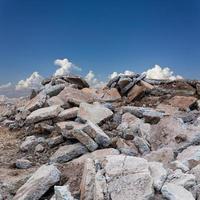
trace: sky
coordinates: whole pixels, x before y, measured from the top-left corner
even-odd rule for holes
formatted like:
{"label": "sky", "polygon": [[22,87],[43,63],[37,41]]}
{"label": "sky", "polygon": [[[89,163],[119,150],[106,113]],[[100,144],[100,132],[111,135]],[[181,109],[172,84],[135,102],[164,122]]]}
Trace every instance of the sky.
{"label": "sky", "polygon": [[137,72],[141,72],[146,71],[157,64],[163,67],[168,67],[176,74],[193,79],[200,79],[200,0],[83,0],[0,0],[0,85],[17,83],[21,80],[26,80],[34,71],[43,77],[47,77],[57,72],[59,64],[59,60],[67,59],[67,64],[71,63],[72,68],[80,74],[86,76],[91,69],[99,79],[103,79],[113,72],[122,72],[126,70]]}

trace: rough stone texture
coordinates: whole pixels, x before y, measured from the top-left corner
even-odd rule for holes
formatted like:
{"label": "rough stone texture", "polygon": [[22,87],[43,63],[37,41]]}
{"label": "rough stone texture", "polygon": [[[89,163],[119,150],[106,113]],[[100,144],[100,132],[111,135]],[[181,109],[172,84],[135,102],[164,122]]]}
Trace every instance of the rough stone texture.
{"label": "rough stone texture", "polygon": [[191,193],[185,189],[183,188],[185,187],[174,185],[176,184],[168,183],[163,186],[161,191],[163,196],[169,200],[195,200]]}
{"label": "rough stone texture", "polygon": [[83,131],[85,132],[92,138],[96,141],[96,143],[103,147],[108,147],[110,145],[111,141],[111,140],[103,131],[99,126],[95,124],[88,120],[86,125],[87,126],[83,127]]}
{"label": "rough stone texture", "polygon": [[43,92],[47,94],[46,95],[50,96],[48,97],[57,96],[65,87],[65,85],[63,84],[60,84],[56,85],[53,86],[51,85],[46,85],[43,91],[45,91]]}
{"label": "rough stone texture", "polygon": [[61,163],[69,161],[82,155],[83,154],[87,153],[88,152],[86,146],[85,148],[82,144],[78,143],[75,143],[77,144],[69,145],[62,146],[50,157],[50,161],[52,162],[56,162]]}
{"label": "rough stone texture", "polygon": [[60,100],[62,99],[57,96],[52,96],[54,97],[49,98],[47,101],[48,106],[58,105],[62,106],[66,105],[65,104],[63,100]]}
{"label": "rough stone texture", "polygon": [[140,137],[136,136],[134,139],[134,143],[135,145],[138,149],[141,154],[146,154],[150,152],[150,146],[146,140]]}
{"label": "rough stone texture", "polygon": [[58,119],[61,121],[64,121],[70,119],[76,118],[77,116],[77,115],[79,108],[77,107],[72,107],[74,108],[70,108],[65,110],[59,113],[61,114],[58,115]]}
{"label": "rough stone texture", "polygon": [[51,138],[50,137],[47,141],[48,146],[51,148],[56,146],[64,142],[63,136],[61,135]]}
{"label": "rough stone texture", "polygon": [[31,167],[32,165],[32,164],[29,160],[25,159],[20,159],[16,160],[16,163],[15,164],[17,168],[22,169],[26,169]]}
{"label": "rough stone texture", "polygon": [[167,177],[167,170],[164,168],[162,163],[156,162],[149,162],[149,167],[151,174],[151,175],[153,179],[153,184],[155,189],[159,191],[159,189],[160,191]]}
{"label": "rough stone texture", "polygon": [[45,93],[44,92],[40,92],[37,96],[32,99],[26,104],[24,108],[26,109],[24,110],[28,110],[32,112],[33,111],[42,107],[46,101],[46,97],[47,98]]}
{"label": "rough stone texture", "polygon": [[57,183],[60,179],[60,171],[53,165],[42,165],[28,180],[17,192],[13,199],[14,200],[37,200],[52,186]]}
{"label": "rough stone texture", "polygon": [[28,151],[29,150],[38,144],[38,139],[34,136],[29,136],[27,137],[26,137],[25,141],[21,143],[23,144],[20,145],[20,150],[23,151]]}
{"label": "rough stone texture", "polygon": [[145,160],[146,158],[147,160],[153,162],[151,161],[161,162],[165,165],[169,164],[170,162],[174,160],[174,153],[172,148],[169,148],[165,147],[163,148],[162,148],[156,151],[152,151],[148,154],[144,156]]}
{"label": "rough stone texture", "polygon": [[32,112],[27,118],[26,121],[28,123],[34,123],[45,120],[50,119],[57,117],[59,113],[63,110],[60,106],[56,105],[54,106],[47,107],[45,108],[41,108]]}
{"label": "rough stone texture", "polygon": [[87,102],[89,103],[93,101],[93,97],[92,99],[91,95],[86,94],[80,90],[70,87],[66,87],[65,89],[61,91],[59,95],[56,97],[59,97],[62,101],[63,99],[64,103],[69,103],[69,102],[74,104],[77,105],[81,105],[79,104],[83,102]]}
{"label": "rough stone texture", "polygon": [[183,173],[180,169],[178,169],[176,170],[170,174],[169,175],[167,181],[167,182],[172,183],[177,185],[182,186],[187,189],[191,188],[192,187],[196,184],[195,176],[192,174],[187,174]]}
{"label": "rough stone texture", "polygon": [[137,97],[144,92],[146,88],[143,86],[136,85],[133,87],[132,88],[128,93],[127,98],[128,96],[128,101],[129,103],[135,99]]}
{"label": "rough stone texture", "polygon": [[94,161],[91,159],[87,159],[84,166],[83,174],[81,183],[80,187],[81,195],[80,200],[93,200],[94,185],[96,169],[95,168]]}
{"label": "rough stone texture", "polygon": [[153,181],[150,175],[150,173],[148,169],[148,164],[146,160],[144,159],[135,157],[119,155],[120,156],[107,156],[103,163],[103,167],[104,167],[107,179],[108,192],[111,198],[117,200],[125,199],[129,200],[130,199],[145,200],[150,199],[152,198],[154,194],[153,185]]}
{"label": "rough stone texture", "polygon": [[178,160],[184,164],[185,165],[189,167],[190,165],[190,163],[188,162],[193,161],[200,161],[200,147],[199,145],[197,146],[190,146],[186,149],[182,151],[182,152],[178,154],[177,159]]}
{"label": "rough stone texture", "polygon": [[171,162],[170,164],[170,168],[174,170],[179,169],[183,171],[184,173],[190,170],[189,169],[186,165],[185,165],[179,161],[176,160],[176,161]]}
{"label": "rough stone texture", "polygon": [[171,106],[176,107],[177,107],[182,110],[186,110],[190,109],[190,108],[197,100],[197,98],[193,97],[192,97],[176,96],[174,97],[168,101]]}
{"label": "rough stone texture", "polygon": [[190,173],[194,175],[196,179],[198,185],[199,183],[200,185],[200,164],[191,169]]}
{"label": "rough stone texture", "polygon": [[96,143],[87,133],[80,129],[76,129],[73,131],[73,135],[77,140],[88,148],[88,150],[93,151],[97,149],[98,147],[98,145]]}
{"label": "rough stone texture", "polygon": [[55,195],[55,199],[58,200],[75,200],[70,191],[69,190],[69,186],[67,185],[63,185],[65,186],[54,186]]}
{"label": "rough stone texture", "polygon": [[79,117],[84,120],[89,120],[94,123],[97,124],[107,119],[113,115],[113,112],[111,110],[100,104],[96,103],[95,104],[81,103],[80,106],[78,113],[78,117]]}

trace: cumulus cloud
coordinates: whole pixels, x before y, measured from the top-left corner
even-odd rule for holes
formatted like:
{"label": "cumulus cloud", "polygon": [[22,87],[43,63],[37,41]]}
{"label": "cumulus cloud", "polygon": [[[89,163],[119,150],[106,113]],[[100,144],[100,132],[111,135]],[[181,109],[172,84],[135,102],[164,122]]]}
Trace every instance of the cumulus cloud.
{"label": "cumulus cloud", "polygon": [[150,69],[145,72],[147,78],[152,79],[167,79],[172,80],[181,79],[183,78],[179,75],[174,75],[174,73],[170,68],[166,67],[162,68],[158,65],[155,65],[154,67]]}
{"label": "cumulus cloud", "polygon": [[24,80],[20,80],[17,84],[16,86],[16,90],[29,89],[39,89],[41,86],[41,82],[43,79],[43,77],[37,72],[33,72],[28,78]]}
{"label": "cumulus cloud", "polygon": [[105,85],[105,83],[104,82],[97,79],[96,76],[92,70],[91,69],[85,77],[86,82],[87,81],[90,86],[97,87],[101,87]]}
{"label": "cumulus cloud", "polygon": [[55,65],[59,67],[59,69],[57,69],[54,75],[56,76],[59,75],[64,75],[68,74],[73,70],[79,70],[79,71],[82,69],[78,67],[71,62],[66,58],[62,59],[56,59],[54,62]]}
{"label": "cumulus cloud", "polygon": [[135,73],[133,71],[125,70],[124,73],[112,72],[114,73],[110,74],[108,78],[111,79],[119,75],[134,75]]}
{"label": "cumulus cloud", "polygon": [[0,89],[4,89],[8,88],[12,86],[12,83],[10,82],[7,83],[2,85],[0,85]]}

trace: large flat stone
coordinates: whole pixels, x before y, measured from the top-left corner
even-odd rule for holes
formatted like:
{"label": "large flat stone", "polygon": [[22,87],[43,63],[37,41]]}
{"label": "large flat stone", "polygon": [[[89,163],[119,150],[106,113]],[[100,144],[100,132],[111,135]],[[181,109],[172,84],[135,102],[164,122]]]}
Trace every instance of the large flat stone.
{"label": "large flat stone", "polygon": [[39,200],[42,195],[46,192],[47,192],[49,188],[57,183],[60,179],[60,171],[53,165],[42,165],[28,180],[22,187],[20,187],[13,199],[14,200]]}
{"label": "large flat stone", "polygon": [[113,115],[113,112],[111,110],[100,104],[96,103],[95,104],[81,103],[80,106],[78,113],[78,117],[79,117],[84,120],[89,120],[95,124],[97,124],[107,119]]}
{"label": "large flat stone", "polygon": [[57,117],[59,113],[63,110],[60,106],[56,105],[54,106],[53,106],[42,108],[39,109],[34,111],[27,117],[26,122],[29,123],[34,123],[45,120],[50,119]]}
{"label": "large flat stone", "polygon": [[86,147],[84,147],[81,143],[77,143],[75,144],[62,146],[50,157],[50,161],[53,162],[63,163],[69,161],[82,155],[83,154],[87,153],[88,151]]}

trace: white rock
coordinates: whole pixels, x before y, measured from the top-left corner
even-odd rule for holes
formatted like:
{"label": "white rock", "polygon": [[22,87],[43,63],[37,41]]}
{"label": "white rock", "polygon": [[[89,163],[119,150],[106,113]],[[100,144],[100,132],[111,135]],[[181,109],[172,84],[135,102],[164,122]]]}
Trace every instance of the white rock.
{"label": "white rock", "polygon": [[60,179],[60,171],[53,165],[42,165],[28,180],[22,187],[20,187],[13,199],[14,200],[39,200],[42,195],[52,186],[57,183]]}
{"label": "white rock", "polygon": [[107,119],[113,115],[113,112],[109,109],[102,105],[98,103],[92,104],[85,103],[81,103],[80,106],[78,113],[78,117],[79,117],[84,120],[89,120],[95,124],[97,124]]}
{"label": "white rock", "polygon": [[69,190],[69,186],[67,185],[63,185],[65,186],[54,186],[55,194],[55,199],[58,200],[75,200],[73,196],[72,196],[70,191]]}
{"label": "white rock", "polygon": [[163,197],[167,198],[169,200],[195,200],[191,193],[183,187],[182,186],[178,186],[172,183],[168,183],[163,186],[161,190]]}
{"label": "white rock", "polygon": [[153,178],[153,181],[155,189],[159,191],[162,187],[167,177],[167,172],[163,166],[163,164],[159,162],[149,162],[149,166],[152,178]]}
{"label": "white rock", "polygon": [[42,108],[39,109],[34,111],[27,117],[26,122],[29,123],[34,123],[45,120],[50,119],[57,117],[59,113],[63,110],[60,106],[56,105],[53,106]]}

